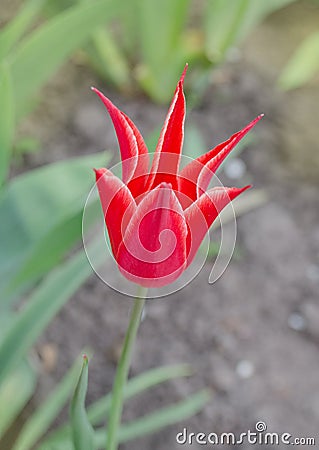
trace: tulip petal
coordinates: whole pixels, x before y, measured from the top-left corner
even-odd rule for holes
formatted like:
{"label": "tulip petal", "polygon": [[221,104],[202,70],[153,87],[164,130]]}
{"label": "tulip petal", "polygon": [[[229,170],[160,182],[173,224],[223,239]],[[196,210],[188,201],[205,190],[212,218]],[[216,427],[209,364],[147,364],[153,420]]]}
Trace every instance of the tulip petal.
{"label": "tulip petal", "polygon": [[257,117],[245,127],[241,130],[233,135],[226,141],[218,145],[207,153],[199,157],[184,167],[180,173],[179,178],[179,190],[189,198],[189,204],[197,199],[207,188],[212,177],[222,163],[225,159],[238,143],[258,122],[263,116],[263,114]]}
{"label": "tulip petal", "polygon": [[158,287],[163,286],[175,280],[184,271],[186,259],[186,247],[187,227],[182,209],[170,184],[162,183],[151,191],[142,199],[128,225],[122,243],[118,249],[117,260],[120,270],[125,277],[141,285],[149,287]]}
{"label": "tulip petal", "polygon": [[113,254],[116,256],[119,246],[122,241],[122,231],[126,226],[125,220],[136,211],[136,203],[129,190],[120,179],[110,172],[109,170],[103,168],[95,170],[96,176],[96,180],[105,221],[109,235]]}
{"label": "tulip petal", "polygon": [[153,188],[162,182],[172,183],[173,189],[177,189],[177,182],[176,175],[178,171],[180,161],[184,135],[185,107],[185,98],[183,90],[183,84],[187,69],[188,66],[186,65],[177,86],[167,115],[161,132],[154,156],[149,179],[147,184],[149,189]]}
{"label": "tulip petal", "polygon": [[243,188],[216,187],[211,189],[205,193],[191,205],[184,212],[188,227],[189,232],[187,242],[187,267],[191,263],[205,235],[214,221],[223,209],[228,204],[239,195],[251,186],[247,186]]}
{"label": "tulip petal", "polygon": [[[148,151],[142,136],[135,124],[106,97],[99,91],[95,88],[91,88],[100,98],[109,112],[111,118],[118,138],[120,148],[122,163],[122,179],[125,184],[128,184],[131,179],[147,174],[149,161]],[[140,186],[140,190],[143,190],[144,186]]]}

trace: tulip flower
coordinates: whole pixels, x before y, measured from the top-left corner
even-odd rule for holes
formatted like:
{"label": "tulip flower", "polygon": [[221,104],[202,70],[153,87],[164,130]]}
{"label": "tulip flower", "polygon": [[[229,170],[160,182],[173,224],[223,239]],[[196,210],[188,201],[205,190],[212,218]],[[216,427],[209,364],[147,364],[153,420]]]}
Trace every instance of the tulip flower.
{"label": "tulip flower", "polygon": [[183,84],[187,66],[178,83],[160,135],[150,170],[149,169],[149,153],[141,134],[133,122],[97,89],[93,88],[104,104],[112,120],[119,143],[122,163],[122,180],[106,168],[95,169],[98,190],[114,257],[122,274],[128,279],[144,287],[160,287],[175,281],[191,263],[206,233],[223,208],[250,186],[240,188],[220,186],[209,188],[209,184],[216,171],[235,146],[254,126],[262,116],[256,118],[244,128],[205,154],[192,161],[180,170],[180,162],[184,135],[185,103]]}

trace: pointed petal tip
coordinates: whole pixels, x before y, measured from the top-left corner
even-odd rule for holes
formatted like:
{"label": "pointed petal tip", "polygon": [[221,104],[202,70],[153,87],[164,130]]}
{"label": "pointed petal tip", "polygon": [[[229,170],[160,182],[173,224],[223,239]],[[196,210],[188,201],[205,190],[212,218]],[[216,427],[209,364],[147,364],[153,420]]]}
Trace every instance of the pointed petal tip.
{"label": "pointed petal tip", "polygon": [[184,82],[184,78],[185,80],[186,73],[188,69],[189,64],[187,63],[186,63],[181,76],[179,82],[179,83],[183,84]]}
{"label": "pointed petal tip", "polygon": [[113,103],[100,91],[96,88],[95,87],[91,87],[91,90],[97,94],[102,101],[108,110],[110,107],[114,107]]}
{"label": "pointed petal tip", "polygon": [[103,168],[98,169],[94,168],[93,169],[94,173],[95,171],[96,180],[100,180],[98,179],[101,178],[107,171],[107,169]]}
{"label": "pointed petal tip", "polygon": [[245,191],[253,187],[254,186],[250,184],[243,187],[237,188],[239,187],[231,187],[219,186],[212,188],[209,190],[204,192],[203,195],[208,195],[209,197],[211,193],[215,194],[217,192],[227,193],[225,194],[230,197],[229,198],[231,201]]}
{"label": "pointed petal tip", "polygon": [[237,188],[240,194],[241,193],[242,193],[247,190],[253,188],[253,185],[251,184],[249,185],[247,185],[241,188]]}
{"label": "pointed petal tip", "polygon": [[241,130],[237,133],[240,134],[242,134],[242,137],[252,129],[264,116],[264,114],[262,113],[256,117]]}
{"label": "pointed petal tip", "polygon": [[265,115],[266,114],[262,113],[260,114],[251,122],[255,124],[256,123],[260,121]]}
{"label": "pointed petal tip", "polygon": [[248,127],[250,128],[254,127],[264,116],[264,113],[263,113],[261,114],[260,114],[248,124],[247,129]]}
{"label": "pointed petal tip", "polygon": [[98,95],[99,95],[100,97],[101,93],[96,87],[92,86],[90,87],[91,91],[92,91]]}
{"label": "pointed petal tip", "polygon": [[226,188],[226,190],[229,201],[233,201],[235,199],[247,190],[253,187],[251,186],[253,185],[247,185],[241,188],[234,187],[232,188]]}

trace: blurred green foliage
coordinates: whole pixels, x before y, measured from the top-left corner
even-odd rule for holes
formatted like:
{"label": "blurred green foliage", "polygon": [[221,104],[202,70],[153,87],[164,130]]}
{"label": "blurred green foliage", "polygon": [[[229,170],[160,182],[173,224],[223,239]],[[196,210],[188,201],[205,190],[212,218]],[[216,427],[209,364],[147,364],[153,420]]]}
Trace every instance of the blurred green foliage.
{"label": "blurred green foliage", "polygon": [[30,0],[24,2],[19,12],[0,32],[0,104],[2,105],[0,115],[0,187],[5,181],[9,168],[13,145],[14,131],[17,124],[34,105],[35,99],[44,83],[50,78],[67,58],[91,35],[94,28],[112,18],[117,10],[116,2],[109,0],[97,0],[93,2],[87,1],[62,11],[58,14],[36,27],[33,26],[46,0]]}
{"label": "blurred green foliage", "polygon": [[[80,0],[28,0],[21,3],[21,9],[0,31],[0,274],[0,430],[0,441],[33,395],[36,384],[36,369],[30,358],[30,351],[43,331],[64,304],[92,272],[83,250],[76,250],[81,237],[81,217],[86,196],[93,182],[89,175],[92,166],[106,165],[110,158],[108,152],[56,163],[28,172],[7,182],[17,125],[33,108],[42,87],[71,55],[82,47],[90,65],[106,80],[125,93],[141,89],[156,101],[164,103],[168,101],[186,61],[194,67],[190,85],[195,91],[204,92],[211,69],[225,60],[230,49],[242,39],[267,15],[294,0],[269,0],[263,3],[252,0],[209,0],[205,1],[177,0]],[[78,376],[79,364],[75,363],[54,391],[25,423],[15,444],[14,450],[30,450],[49,429],[72,393]],[[144,435],[196,413],[209,400],[209,394],[205,391],[190,396],[187,400],[124,425],[121,431],[121,441]],[[125,394],[127,398],[164,381],[189,374],[189,370],[184,367],[156,369],[130,381]],[[51,434],[38,449],[72,450],[70,425]],[[110,399],[109,395],[88,408],[88,418],[93,426],[99,426],[103,423],[109,409]],[[94,436],[94,448],[101,448],[99,442],[105,440],[105,430],[99,427]],[[103,264],[106,256],[102,248],[92,243],[97,263]],[[38,145],[31,139],[17,145],[21,152],[35,149]],[[302,79],[307,80],[315,65],[308,55]],[[196,131],[191,130],[190,139],[193,148],[199,148],[203,145]],[[92,223],[98,218],[99,206],[93,202],[88,208]],[[300,53],[311,55],[314,48],[318,50],[316,37]],[[85,389],[81,386],[81,398],[75,397],[75,404],[84,400]],[[73,415],[73,427],[78,427],[77,418]],[[85,366],[80,383],[87,374]]]}
{"label": "blurred green foliage", "polygon": [[83,357],[83,361],[79,379],[75,389],[71,403],[70,412],[71,421],[72,439],[74,450],[93,450],[94,430],[88,418],[86,410],[85,403],[88,386],[88,358],[85,354]]}
{"label": "blurred green foliage", "polygon": [[[241,40],[262,20],[269,14],[295,0],[270,0],[266,2],[257,2],[253,0],[208,0],[204,1],[178,0],[121,0],[59,0],[54,2],[47,0],[27,0],[16,15],[0,32],[0,102],[3,106],[0,113],[0,186],[5,181],[9,168],[16,125],[33,107],[40,90],[66,59],[81,47],[85,49],[87,60],[100,76],[125,93],[141,89],[157,102],[168,103],[176,82],[186,62],[191,63],[193,68],[189,84],[195,98],[203,94],[211,70],[226,59],[229,50]],[[27,152],[30,147],[19,147]]]}
{"label": "blurred green foliage", "polygon": [[300,87],[310,81],[319,71],[319,31],[310,35],[302,42],[286,65],[279,79],[279,86],[285,90],[288,90]]}
{"label": "blurred green foliage", "polygon": [[[106,27],[102,27],[95,31],[86,47],[87,59],[102,77],[123,92],[130,92],[141,89],[156,102],[168,103],[176,82],[186,62],[192,65],[192,75],[188,84],[192,92],[197,91],[199,96],[203,94],[207,85],[209,72],[226,59],[228,52],[244,38],[268,15],[294,1],[295,0],[270,0],[266,2],[260,2],[253,0],[196,0],[164,0],[160,2],[156,0],[125,0],[118,2],[119,8],[115,19]],[[56,2],[54,11],[71,4],[71,0]]]}

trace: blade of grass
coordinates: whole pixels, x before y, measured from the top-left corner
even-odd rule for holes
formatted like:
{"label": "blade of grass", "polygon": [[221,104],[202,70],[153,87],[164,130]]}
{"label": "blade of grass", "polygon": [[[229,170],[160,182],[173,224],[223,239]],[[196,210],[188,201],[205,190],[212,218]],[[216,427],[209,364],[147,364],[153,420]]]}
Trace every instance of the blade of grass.
{"label": "blade of grass", "polygon": [[[176,378],[190,376],[192,372],[189,366],[185,365],[179,365],[175,366],[161,367],[149,371],[136,377],[128,382],[128,384],[124,390],[124,398],[127,400],[146,390],[157,385]],[[93,424],[97,424],[105,418],[109,412],[111,399],[111,394],[109,394],[101,400],[99,400],[89,407],[88,412],[89,418]]]}
{"label": "blade of grass", "polygon": [[122,2],[122,7],[119,12],[119,16],[118,17],[121,28],[121,33],[120,37],[121,41],[121,47],[123,47],[123,50],[126,55],[135,55],[138,47],[138,36],[139,30],[137,24],[137,18],[136,13],[138,9],[140,4],[140,0],[131,0],[128,2]]}
{"label": "blade of grass", "polygon": [[[154,433],[166,427],[187,419],[200,412],[203,408],[211,399],[211,392],[205,389],[200,391],[177,403],[167,407],[160,409],[154,413],[149,414],[136,420],[121,426],[119,433],[119,442],[122,443]],[[72,448],[70,435],[65,435],[63,438],[55,441],[48,441],[42,444],[37,450],[68,450]],[[94,441],[94,449],[97,450],[104,448],[106,431],[104,428],[96,430]]]}
{"label": "blade of grass", "polygon": [[[125,401],[155,386],[173,379],[190,376],[192,372],[191,368],[186,365],[178,365],[172,366],[162,367],[150,370],[129,380],[124,392],[124,399]],[[104,421],[109,412],[111,403],[111,393],[110,393],[97,401],[88,408],[88,416],[92,425],[97,425]],[[63,443],[70,435],[70,426],[66,425],[61,427],[57,430],[52,432],[45,441],[39,448],[39,450],[44,450],[48,446],[52,445],[53,449],[57,445]]]}
{"label": "blade of grass", "polygon": [[72,393],[77,380],[80,366],[80,362],[78,359],[54,390],[36,410],[27,421],[24,425],[14,445],[13,450],[30,450],[34,445],[47,431],[60,412],[69,397]]}
{"label": "blade of grass", "polygon": [[211,0],[207,2],[204,18],[204,24],[206,36],[205,43],[207,54],[210,60],[215,63],[220,62],[225,56],[225,54],[229,47],[235,42],[246,13],[250,5],[250,0],[239,0],[235,3],[230,0]]}
{"label": "blade of grass", "polygon": [[296,0],[269,0],[266,2],[260,2],[252,0],[238,0],[236,3],[231,0],[209,0],[206,4],[207,6],[204,17],[205,36],[206,34],[205,42],[206,52],[209,60],[215,63],[221,62],[229,48],[237,44],[251,32],[253,28],[259,24],[269,15],[275,11],[282,8]]}
{"label": "blade of grass", "polygon": [[140,37],[140,43],[142,50],[144,63],[149,67],[152,72],[162,71],[164,62],[166,62],[170,55],[177,47],[185,24],[189,7],[189,0],[163,0],[159,2],[156,0],[142,0],[139,5],[138,13],[140,16],[140,25],[139,29]]}
{"label": "blade of grass", "polygon": [[297,0],[268,0],[264,2],[257,2],[253,0],[250,0],[250,4],[247,10],[244,18],[238,31],[237,39],[240,41],[260,23],[268,16],[276,11],[281,9],[296,1]]}
{"label": "blade of grass", "polygon": [[94,436],[94,431],[88,419],[85,407],[85,403],[88,384],[88,359],[86,355],[84,355],[82,368],[78,382],[72,400],[70,410],[72,433],[72,439],[74,447],[74,450],[93,450],[94,448],[93,442]]}
{"label": "blade of grass", "polygon": [[[160,2],[153,0],[142,0],[137,11],[139,22],[138,36],[142,54],[143,65],[142,63],[136,72],[136,76],[143,89],[156,101],[160,103],[165,103],[169,101],[174,90],[176,82],[185,65],[187,58],[183,53],[183,31],[186,23],[189,7],[189,0],[164,0]],[[170,70],[166,69],[170,66]]]}
{"label": "blade of grass", "polygon": [[108,30],[100,28],[92,34],[91,43],[92,50],[89,53],[90,58],[94,66],[102,77],[111,81],[111,83],[119,89],[125,92],[130,90],[131,79],[130,78],[130,70],[127,61]]}
{"label": "blade of grass", "polygon": [[[211,394],[209,390],[204,389],[175,404],[161,409],[152,414],[143,417],[131,423],[124,424],[120,432],[120,442],[125,442],[154,433],[166,427],[174,424],[193,416],[202,410],[205,405],[211,400]],[[103,437],[98,432],[96,435],[96,439],[97,447],[99,447]]]}

